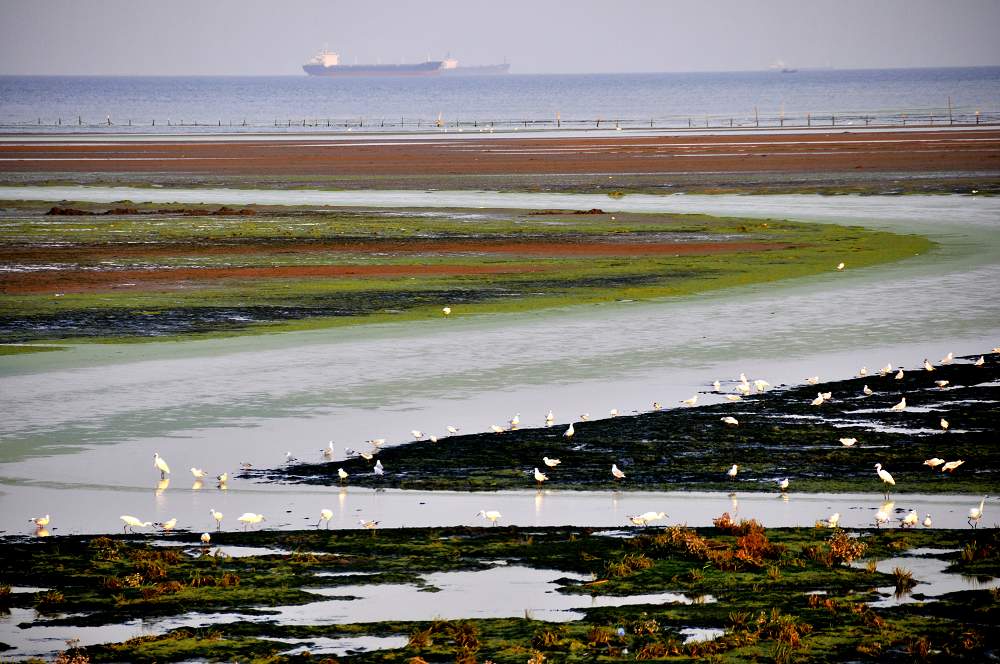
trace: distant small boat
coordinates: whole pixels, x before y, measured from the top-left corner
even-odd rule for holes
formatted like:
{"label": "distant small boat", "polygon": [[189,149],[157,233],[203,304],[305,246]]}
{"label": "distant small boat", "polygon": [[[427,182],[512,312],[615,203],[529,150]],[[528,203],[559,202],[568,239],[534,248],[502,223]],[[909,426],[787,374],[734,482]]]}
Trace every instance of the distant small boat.
{"label": "distant small boat", "polygon": [[788,66],[784,61],[779,59],[772,63],[769,68],[772,70],[776,70],[782,73],[796,73],[798,70],[795,68]]}

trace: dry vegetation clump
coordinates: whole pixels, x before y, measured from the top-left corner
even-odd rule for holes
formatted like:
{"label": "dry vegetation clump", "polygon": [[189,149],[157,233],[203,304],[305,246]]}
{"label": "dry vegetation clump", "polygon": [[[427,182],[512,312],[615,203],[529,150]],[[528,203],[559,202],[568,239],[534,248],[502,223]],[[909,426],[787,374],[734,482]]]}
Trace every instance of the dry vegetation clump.
{"label": "dry vegetation clump", "polygon": [[844,530],[837,528],[826,542],[806,547],[803,551],[807,557],[828,567],[841,564],[848,564],[864,556],[868,547],[866,543],[857,538],[852,538]]}

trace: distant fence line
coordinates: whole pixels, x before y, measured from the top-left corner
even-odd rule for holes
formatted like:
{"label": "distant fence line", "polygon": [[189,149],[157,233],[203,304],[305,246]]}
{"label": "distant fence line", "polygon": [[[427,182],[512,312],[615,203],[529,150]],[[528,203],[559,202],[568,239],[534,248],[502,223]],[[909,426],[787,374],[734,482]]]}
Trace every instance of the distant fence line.
{"label": "distant fence line", "polygon": [[855,112],[847,111],[760,113],[757,109],[746,115],[726,114],[675,115],[644,118],[620,117],[562,118],[559,113],[547,118],[464,119],[447,117],[443,114],[436,118],[378,117],[281,118],[249,120],[245,118],[209,121],[190,119],[146,119],[107,117],[98,120],[78,115],[72,118],[52,117],[39,117],[32,121],[0,121],[0,128],[12,129],[51,128],[70,130],[74,128],[99,129],[199,128],[266,129],[313,128],[380,130],[456,130],[579,129],[788,128],[831,127],[889,127],[957,125],[991,125],[1000,123],[1000,111],[984,111],[968,108],[932,108],[896,111]]}

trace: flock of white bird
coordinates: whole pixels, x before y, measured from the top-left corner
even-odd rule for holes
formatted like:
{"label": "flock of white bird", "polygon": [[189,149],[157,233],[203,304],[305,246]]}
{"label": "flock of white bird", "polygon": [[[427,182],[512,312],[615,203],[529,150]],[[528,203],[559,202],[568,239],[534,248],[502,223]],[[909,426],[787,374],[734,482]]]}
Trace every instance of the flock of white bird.
{"label": "flock of white bird", "polygon": [[[885,502],[876,513],[874,525],[879,528],[891,520],[895,504],[889,500],[890,488],[896,485],[895,478],[877,462],[874,469],[885,490]],[[750,380],[741,372],[733,393],[725,395],[730,401],[739,401],[744,396],[764,392],[772,385],[763,379]],[[156,526],[163,531],[175,530],[177,518],[155,523],[142,520],[132,515],[121,515],[124,532]],[[171,470],[164,458],[154,451],[153,467],[161,473],[157,494],[168,488]],[[385,443],[385,438],[367,440],[371,451],[361,451],[345,448],[347,457],[358,456],[371,461]],[[961,459],[950,461],[936,457],[922,462],[933,470],[940,467],[941,472],[953,472],[966,462]],[[633,525],[644,526],[667,517],[666,513],[651,511],[626,517]],[[266,521],[264,515],[246,511],[236,519],[246,529]],[[975,529],[982,519],[987,495],[968,514],[968,524]],[[498,434],[519,429],[521,421],[519,412],[509,420],[506,428],[493,424],[489,430]],[[36,527],[36,535],[47,536],[51,515],[29,519]],[[201,489],[208,474],[202,469],[193,466],[190,471],[195,480],[192,489]],[[477,515],[495,525],[503,517],[498,510],[481,510]],[[900,521],[901,528],[916,526],[919,518],[916,510],[910,510]],[[332,510],[325,508],[320,510],[316,528],[325,523],[328,529],[333,516]],[[832,392],[821,392],[810,402],[815,407],[833,399]],[[562,463],[561,459],[542,456],[542,464],[550,472]],[[625,472],[612,462],[610,469],[612,480],[617,482],[626,478]],[[540,488],[550,477],[536,466],[532,476]],[[224,514],[212,508],[210,514],[217,531],[221,531]],[[418,430],[411,430],[413,439],[437,442],[438,438]],[[334,444],[331,440],[321,451],[324,458],[332,461],[335,455]],[[226,490],[229,476],[225,472],[216,476],[217,488]],[[737,480],[739,464],[734,463],[724,472],[730,480]],[[358,524],[363,528],[374,530],[380,522],[360,518]],[[905,395],[898,403],[889,408],[890,412],[903,412],[907,407]],[[726,427],[738,427],[740,423],[735,417],[725,416],[720,419]],[[838,440],[844,447],[852,447],[858,443],[857,437],[843,437]],[[371,473],[376,476],[384,476],[385,470],[380,460],[376,460]],[[790,480],[786,477],[776,481],[779,490],[784,494],[790,487]],[[695,406],[700,395],[696,394],[679,402],[683,407]],[[841,515],[833,512],[825,522],[832,528],[838,526]],[[550,409],[544,419],[546,428],[554,426],[555,416]],[[575,436],[574,423],[570,423],[561,436],[568,438]],[[887,364],[877,372],[883,377],[893,372],[892,364]],[[349,475],[341,466],[337,471],[341,483],[348,481]],[[954,354],[949,352],[939,363],[946,366],[954,361]],[[934,365],[925,357],[922,369],[927,372],[935,371]],[[713,393],[722,393],[722,386],[718,379],[711,384]],[[820,382],[819,375],[805,378],[805,384],[815,385]],[[940,418],[941,431],[947,431],[951,425],[946,419]],[[459,427],[448,425],[446,430],[450,436],[459,433]],[[861,391],[865,397],[875,393],[866,383]],[[943,390],[950,384],[948,380],[939,380],[934,383]],[[925,527],[932,527],[931,515],[927,514],[922,522]],[[865,377],[870,373],[867,367],[861,367],[857,377]],[[893,377],[900,381],[905,373],[900,366]],[[207,545],[212,537],[206,532],[201,535],[201,541]],[[984,366],[985,358],[981,355],[972,365]],[[290,452],[286,452],[286,462],[298,461]],[[590,419],[589,413],[583,413],[579,419],[584,422]],[[608,413],[613,418],[621,414],[617,408]],[[451,307],[444,307],[442,311],[446,317],[451,314]],[[660,402],[653,402],[653,411],[662,409]],[[1000,354],[1000,347],[994,347],[991,352]],[[250,464],[242,463],[241,468],[250,469]]]}

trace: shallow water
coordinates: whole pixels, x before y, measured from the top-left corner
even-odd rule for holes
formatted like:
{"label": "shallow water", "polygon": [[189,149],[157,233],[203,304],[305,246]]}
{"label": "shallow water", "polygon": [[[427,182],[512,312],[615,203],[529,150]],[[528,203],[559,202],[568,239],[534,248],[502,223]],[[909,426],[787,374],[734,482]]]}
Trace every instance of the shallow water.
{"label": "shallow water", "polygon": [[[324,506],[336,510],[338,527],[353,527],[361,516],[381,519],[384,526],[472,523],[478,509],[500,508],[509,523],[622,525],[625,514],[658,508],[642,498],[604,493],[586,499],[592,512],[573,510],[580,494],[528,493],[431,495],[330,489],[258,485],[231,479],[227,493],[208,483],[199,491],[191,490],[190,465],[233,474],[241,461],[263,468],[282,463],[286,449],[302,459],[319,459],[319,450],[333,438],[338,455],[372,437],[404,442],[413,428],[442,435],[447,424],[478,432],[521,412],[522,426],[540,425],[550,407],[561,424],[584,414],[648,409],[654,400],[673,405],[717,379],[733,379],[742,371],[776,385],[819,373],[826,379],[849,377],[859,366],[916,365],[925,357],[983,352],[1000,342],[1000,299],[985,297],[1000,280],[1000,199],[964,196],[842,197],[798,196],[590,196],[456,192],[282,192],[5,187],[0,198],[73,198],[239,202],[276,200],[330,204],[549,207],[682,211],[843,222],[930,235],[940,246],[925,255],[883,267],[853,270],[660,302],[620,303],[514,315],[463,317],[459,309],[447,320],[206,341],[75,347],[68,351],[0,358],[0,383],[5,413],[0,424],[0,530],[27,534],[26,518],[51,512],[55,533],[116,531],[123,506],[151,522],[177,515],[183,527],[210,530],[209,507],[227,513],[226,528],[245,510],[265,513],[270,528],[311,526]],[[845,525],[862,525],[881,494],[873,482],[872,494],[845,502],[792,496],[784,513],[777,498],[740,498],[747,516],[757,516],[767,525],[808,525],[836,510],[845,515]],[[700,501],[682,493],[661,506],[673,517],[701,524],[727,507],[724,494]],[[937,524],[963,526],[969,499],[959,498],[932,512]],[[157,495],[152,453],[158,450],[173,467],[171,486]]]}
{"label": "shallow water", "polygon": [[[876,588],[883,598],[869,604],[874,607],[885,607],[924,601],[933,601],[935,597],[957,591],[996,588],[1000,587],[1000,579],[987,576],[971,576],[944,572],[951,562],[932,557],[923,557],[948,551],[925,549],[913,549],[900,556],[877,561],[877,571],[891,575],[894,569],[899,568],[912,572],[914,580],[919,581],[910,591],[897,596],[893,586]],[[853,566],[861,568],[866,567],[864,562],[855,562]]]}

